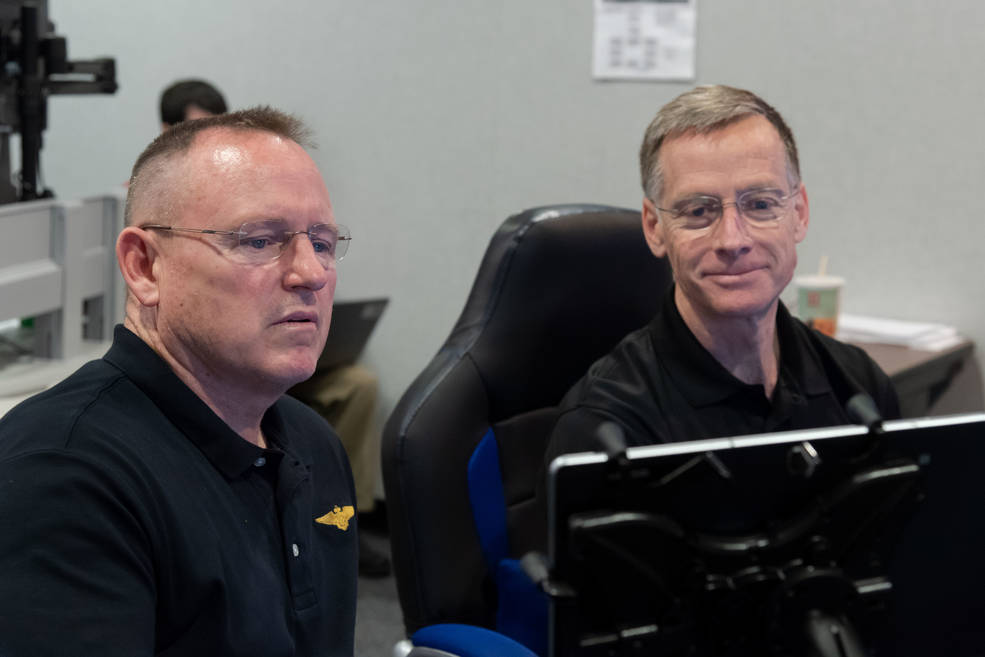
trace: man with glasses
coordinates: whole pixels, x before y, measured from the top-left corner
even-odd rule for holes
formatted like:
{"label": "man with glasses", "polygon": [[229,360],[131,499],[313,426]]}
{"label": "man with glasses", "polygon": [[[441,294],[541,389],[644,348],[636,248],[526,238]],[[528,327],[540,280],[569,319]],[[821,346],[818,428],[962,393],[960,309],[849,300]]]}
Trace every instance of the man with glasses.
{"label": "man with glasses", "polygon": [[661,443],[851,423],[844,404],[857,392],[868,392],[885,418],[898,416],[898,401],[889,379],[862,350],[825,337],[792,317],[778,298],[795,271],[797,244],[806,236],[809,220],[808,196],[800,175],[797,151],[792,133],[781,116],[755,93],[724,86],[704,86],[688,91],[664,106],[647,129],[640,152],[643,191],[642,221],[645,238],[654,256],[667,258],[676,281],[651,324],[627,336],[610,354],[597,361],[565,397],[547,454],[547,463],[557,454],[601,449],[595,434],[600,423],[609,419],[622,427],[629,445]]}
{"label": "man with glasses", "polygon": [[128,289],[125,318],[107,355],[11,411],[0,424],[0,655],[353,655],[357,547],[353,482],[344,450],[329,425],[318,414],[283,393],[312,374],[329,330],[338,265],[350,236],[337,221],[317,166],[304,149],[306,129],[296,119],[267,107],[182,123],[157,138],[136,160],[128,193],[125,227],[117,240],[117,259]]}
{"label": "man with glasses", "polygon": [[[376,420],[377,402],[379,393],[378,376],[359,362],[334,366],[319,366],[311,377],[290,389],[287,393],[313,408],[332,425],[342,441],[353,473],[356,493],[356,511],[360,518],[366,518],[374,511],[380,456],[379,452],[380,432]],[[184,121],[224,114],[227,110],[225,99],[218,89],[204,80],[186,79],[173,83],[162,92],[160,100],[160,114],[163,132]],[[368,577],[383,577],[389,575],[391,569],[388,555],[378,549],[360,532],[359,539],[359,574]]]}

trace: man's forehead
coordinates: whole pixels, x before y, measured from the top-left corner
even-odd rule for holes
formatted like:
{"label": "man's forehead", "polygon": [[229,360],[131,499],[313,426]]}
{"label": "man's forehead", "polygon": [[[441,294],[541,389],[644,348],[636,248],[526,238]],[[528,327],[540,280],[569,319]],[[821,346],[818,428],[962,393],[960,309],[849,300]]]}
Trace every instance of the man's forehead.
{"label": "man's forehead", "polygon": [[268,178],[280,177],[294,180],[308,191],[327,198],[327,191],[316,165],[303,148],[294,141],[267,131],[248,129],[232,129],[222,126],[207,128],[196,134],[185,149],[158,157],[148,162],[141,174],[140,194],[132,200],[134,221],[138,223],[176,221],[187,211],[198,212],[248,192],[262,192]]}
{"label": "man's forehead", "polygon": [[256,163],[266,154],[275,154],[280,157],[290,153],[299,155],[304,154],[304,149],[294,141],[268,131],[224,127],[208,128],[196,136],[187,152],[192,160],[207,163],[223,169],[236,165]]}
{"label": "man's forehead", "polygon": [[660,151],[660,160],[664,175],[665,185],[682,176],[689,178],[704,173],[711,175],[730,172],[738,174],[745,170],[755,173],[764,173],[770,170],[776,175],[784,175],[788,166],[786,149],[778,132],[765,118],[757,115],[706,133],[690,132],[678,135],[665,141]]}
{"label": "man's forehead", "polygon": [[666,139],[661,150],[665,151],[668,147],[693,146],[710,150],[736,146],[738,142],[748,149],[771,149],[778,147],[783,150],[783,141],[777,129],[764,116],[753,114],[707,131],[690,130],[670,136]]}
{"label": "man's forehead", "polygon": [[181,159],[174,162],[175,173],[184,179],[184,183],[189,189],[209,190],[245,185],[252,188],[274,179],[293,179],[299,184],[324,185],[318,167],[302,146],[289,139],[270,132],[250,130],[232,130],[224,129],[210,129],[198,135]]}
{"label": "man's forehead", "polygon": [[[292,140],[267,131],[218,128],[202,131],[196,138],[179,168],[184,210],[199,213],[217,212],[230,215],[222,220],[245,221],[255,217],[289,216],[308,205],[328,216],[323,221],[331,221],[331,208],[327,190],[317,166],[304,149]],[[250,208],[249,217],[241,213],[244,205]]]}

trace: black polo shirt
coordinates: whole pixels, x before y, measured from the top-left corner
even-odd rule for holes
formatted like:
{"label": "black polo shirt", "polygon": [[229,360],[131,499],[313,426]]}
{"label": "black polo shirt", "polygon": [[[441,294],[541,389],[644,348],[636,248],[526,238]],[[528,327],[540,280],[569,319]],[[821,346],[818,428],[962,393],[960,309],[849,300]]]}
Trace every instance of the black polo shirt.
{"label": "black polo shirt", "polygon": [[647,326],[625,337],[609,354],[593,364],[586,375],[572,387],[563,400],[548,450],[547,463],[558,454],[602,449],[594,434],[599,423],[609,419],[623,426],[629,446],[821,427],[852,423],[843,406],[851,396],[860,390],[870,394],[886,419],[899,417],[898,401],[890,380],[862,349],[836,341],[806,327],[779,304],[776,321],[780,353],[780,373],[771,398],[767,398],[762,386],[746,384],[727,371],[697,340],[682,319],[674,301],[672,287],[656,317]]}
{"label": "black polo shirt", "polygon": [[270,447],[264,450],[242,439],[201,401],[141,339],[121,326],[105,358],[88,363],[62,383],[20,404],[0,421],[0,656],[79,656],[200,655],[225,656],[353,655],[357,547],[353,484],[346,456],[336,435],[322,418],[298,401],[284,396],[267,411],[261,425]]}

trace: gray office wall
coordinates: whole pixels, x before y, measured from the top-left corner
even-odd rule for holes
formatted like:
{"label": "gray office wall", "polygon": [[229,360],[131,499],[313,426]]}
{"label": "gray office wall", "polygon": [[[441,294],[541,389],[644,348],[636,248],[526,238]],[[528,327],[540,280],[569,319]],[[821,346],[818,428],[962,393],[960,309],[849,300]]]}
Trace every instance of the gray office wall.
{"label": "gray office wall", "polygon": [[[461,308],[487,240],[507,214],[532,206],[561,202],[597,202],[637,207],[640,201],[636,154],[642,131],[659,106],[692,84],[595,82],[591,78],[592,2],[587,0],[246,1],[50,0],[50,13],[75,59],[107,54],[117,58],[120,91],[114,96],[53,97],[42,159],[46,182],[62,197],[81,197],[123,182],[136,155],[157,132],[156,104],[159,90],[178,77],[201,76],[220,84],[235,108],[265,102],[297,113],[313,125],[320,147],[314,154],[326,178],[340,222],[350,224],[355,239],[340,272],[339,297],[389,295],[393,300],[365,356],[382,377],[383,417],[447,335]],[[985,74],[985,4],[977,0],[816,0],[703,0],[699,5],[697,83],[725,83],[754,89],[783,112],[798,137],[812,212],[809,235],[800,250],[802,272],[813,270],[822,254],[829,255],[829,270],[847,277],[845,311],[953,324],[985,348],[985,193]]]}

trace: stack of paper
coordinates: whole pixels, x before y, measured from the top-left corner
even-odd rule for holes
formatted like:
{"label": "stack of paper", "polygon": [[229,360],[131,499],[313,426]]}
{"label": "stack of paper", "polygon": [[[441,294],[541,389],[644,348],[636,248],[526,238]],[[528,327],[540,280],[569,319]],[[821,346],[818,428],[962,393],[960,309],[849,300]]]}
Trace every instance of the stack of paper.
{"label": "stack of paper", "polygon": [[876,318],[846,314],[839,314],[837,338],[844,341],[851,341],[890,344],[905,346],[916,349],[939,351],[958,344],[962,339],[955,328],[940,324]]}

